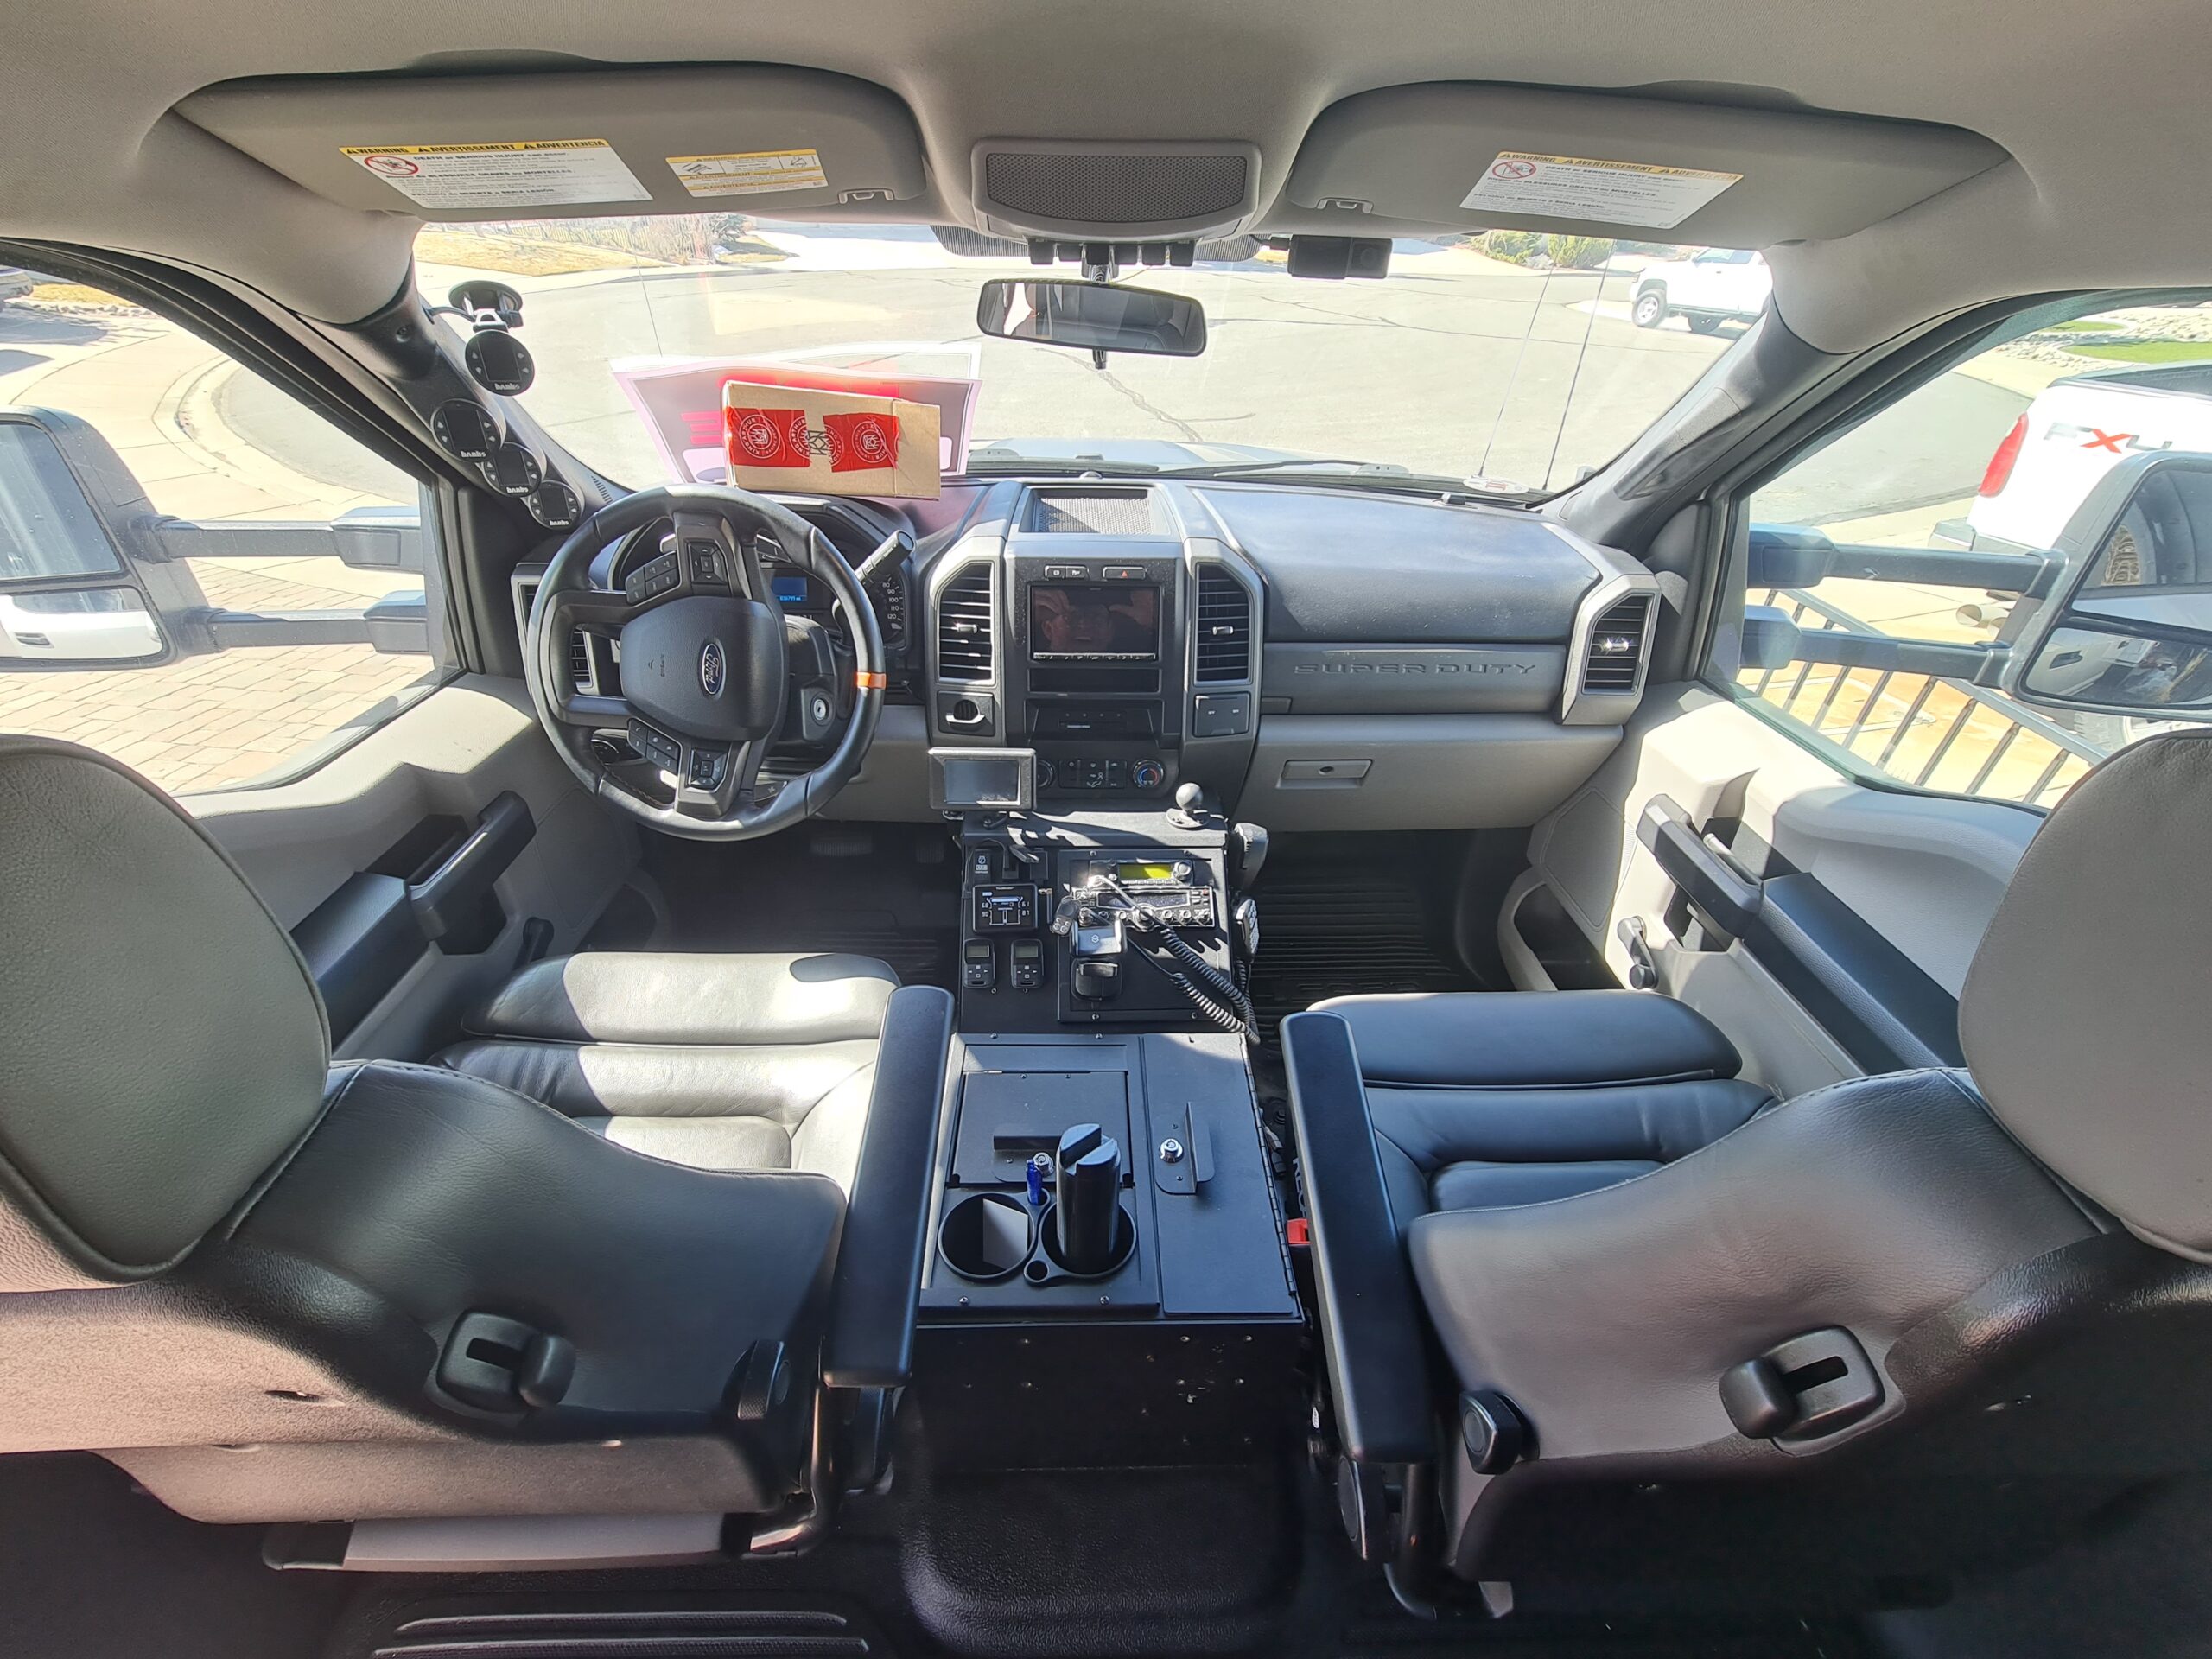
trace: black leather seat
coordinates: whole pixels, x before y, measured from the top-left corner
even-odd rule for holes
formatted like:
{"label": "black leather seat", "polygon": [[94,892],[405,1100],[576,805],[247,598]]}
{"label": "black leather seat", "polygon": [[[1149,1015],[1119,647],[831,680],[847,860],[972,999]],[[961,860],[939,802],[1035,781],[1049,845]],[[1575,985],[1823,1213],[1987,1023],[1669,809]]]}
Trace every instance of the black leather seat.
{"label": "black leather seat", "polygon": [[[771,1029],[821,1037],[798,1059],[826,1079],[809,1109],[751,1130],[757,1160],[817,1167],[710,1170],[637,1154],[614,1113],[601,1133],[467,1071],[372,1059],[331,1067],[324,1009],[301,954],[227,858],[179,807],[105,756],[49,740],[0,737],[0,1452],[98,1450],[184,1514],[226,1522],[559,1515],[758,1517],[760,1541],[804,1536],[836,1478],[821,1457],[839,1423],[867,1425],[906,1374],[953,1005],[937,988],[892,988],[885,970],[836,958],[795,958],[774,971]],[[655,1024],[594,1024],[622,1004],[599,969],[547,966],[525,976],[499,1004],[536,1044],[527,1076],[571,1106],[605,1084],[590,1030],[701,1036],[741,1031],[760,969],[665,957],[613,980],[651,1001]],[[717,1051],[702,1061],[697,1106],[749,1062]],[[747,1100],[799,1103],[815,1088],[771,1079]]]}
{"label": "black leather seat", "polygon": [[874,1081],[876,1044],[898,977],[882,962],[851,955],[587,953],[533,963],[523,970],[470,1020],[471,1037],[437,1057],[442,1065],[506,1086],[550,1105],[592,1131],[636,1152],[709,1169],[800,1170],[825,1174],[849,1190]]}
{"label": "black leather seat", "polygon": [[[1365,1548],[1415,1571],[1439,1503],[1444,1561],[1484,1585],[1550,1586],[1591,1605],[1637,1582],[1707,1580],[1736,1599],[1923,1597],[1942,1575],[2031,1560],[2149,1482],[2212,1471],[2212,1427],[2194,1384],[2212,1363],[2212,1027],[2202,1015],[2203,939],[2212,930],[2212,732],[2155,737],[2106,760],[2050,817],[2019,866],[1963,986],[1958,1028],[1969,1067],[1858,1077],[1762,1109],[1745,1086],[1682,1071],[1722,1056],[1687,1012],[1643,995],[1486,999],[1361,999],[1291,1017],[1282,1027],[1348,1515]],[[1534,1094],[1496,1086],[1500,1075],[1547,1084]],[[1596,1073],[1616,1080],[1593,1093],[1570,1082]],[[1543,1173],[1493,1171],[1531,1154]],[[1403,1223],[1408,1195],[1432,1206]]]}
{"label": "black leather seat", "polygon": [[1647,1174],[1738,1128],[1773,1101],[1769,1090],[1738,1077],[1741,1060],[1732,1045],[1703,1016],[1674,1000],[1632,992],[1348,995],[1316,1005],[1344,1020],[1352,1032],[1395,1214],[1402,1229],[1430,1211],[1499,1208],[1567,1197]]}

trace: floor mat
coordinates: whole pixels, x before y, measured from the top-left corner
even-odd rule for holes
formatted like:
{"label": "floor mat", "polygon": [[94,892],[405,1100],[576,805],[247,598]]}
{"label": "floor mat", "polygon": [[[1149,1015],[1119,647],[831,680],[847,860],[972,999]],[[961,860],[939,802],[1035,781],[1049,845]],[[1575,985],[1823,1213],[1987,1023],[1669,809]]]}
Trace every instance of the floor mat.
{"label": "floor mat", "polygon": [[1253,998],[1266,1040],[1272,1042],[1281,1019],[1326,997],[1358,993],[1476,990],[1487,987],[1459,958],[1452,940],[1459,873],[1451,860],[1456,851],[1416,837],[1390,837],[1388,849],[1340,843],[1361,838],[1316,839],[1269,861],[1254,891],[1261,910],[1262,943],[1252,980]]}

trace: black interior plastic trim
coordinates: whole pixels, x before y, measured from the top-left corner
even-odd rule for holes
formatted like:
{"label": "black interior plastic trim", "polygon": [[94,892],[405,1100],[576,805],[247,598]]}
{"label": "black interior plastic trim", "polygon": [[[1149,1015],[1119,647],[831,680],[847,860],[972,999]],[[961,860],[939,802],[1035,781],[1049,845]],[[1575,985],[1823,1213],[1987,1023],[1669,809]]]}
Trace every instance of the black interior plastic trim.
{"label": "black interior plastic trim", "polygon": [[450,855],[421,881],[408,887],[407,897],[424,938],[435,942],[464,930],[479,915],[493,884],[535,836],[535,821],[526,804],[515,791],[503,791],[486,805],[472,830]]}
{"label": "black interior plastic trim", "polygon": [[407,883],[393,875],[358,872],[291,931],[324,1001],[334,1040],[348,1036],[384,996],[406,976],[428,944],[409,901]]}
{"label": "black interior plastic trim", "polygon": [[1324,1355],[1344,1454],[1357,1464],[1414,1464],[1433,1458],[1435,1433],[1419,1299],[1391,1209],[1350,1026],[1338,1015],[1306,1011],[1285,1019],[1281,1033],[1311,1236]]}
{"label": "black interior plastic trim", "polygon": [[1963,1065],[1956,999],[1810,874],[1793,871],[1758,880],[1707,845],[1676,803],[1663,795],[1650,802],[1639,821],[1638,835],[1667,874],[1714,929],[1744,946],[1856,1061],[1871,1073],[1920,1067]]}
{"label": "black interior plastic trim", "polygon": [[824,1382],[837,1389],[893,1388],[908,1381],[936,1158],[936,1142],[951,1046],[955,1007],[951,995],[938,987],[908,984],[893,992],[887,1007],[864,1135],[835,1268],[833,1304],[823,1365]]}

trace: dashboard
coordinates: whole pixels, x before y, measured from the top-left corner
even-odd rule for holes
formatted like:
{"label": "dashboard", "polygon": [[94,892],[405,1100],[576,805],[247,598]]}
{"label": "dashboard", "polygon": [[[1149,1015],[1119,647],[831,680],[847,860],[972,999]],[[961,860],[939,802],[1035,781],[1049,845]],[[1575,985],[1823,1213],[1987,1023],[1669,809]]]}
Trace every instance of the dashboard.
{"label": "dashboard", "polygon": [[[930,747],[1033,749],[1040,806],[1059,811],[1157,810],[1189,780],[1228,810],[1284,830],[1525,827],[1565,800],[1609,754],[1642,696],[1660,598],[1656,578],[1632,561],[1526,510],[1375,492],[1244,481],[1052,478],[950,483],[934,502],[787,499],[855,568],[894,531],[912,537],[914,551],[867,586],[887,650],[890,690],[867,764],[830,811],[837,818],[918,820],[928,817]],[[843,625],[823,586],[800,569],[778,564],[768,572],[779,602],[843,636]],[[609,551],[601,575],[618,586],[626,566],[658,551],[660,529],[650,526]],[[620,674],[609,642],[577,638],[578,683]]]}

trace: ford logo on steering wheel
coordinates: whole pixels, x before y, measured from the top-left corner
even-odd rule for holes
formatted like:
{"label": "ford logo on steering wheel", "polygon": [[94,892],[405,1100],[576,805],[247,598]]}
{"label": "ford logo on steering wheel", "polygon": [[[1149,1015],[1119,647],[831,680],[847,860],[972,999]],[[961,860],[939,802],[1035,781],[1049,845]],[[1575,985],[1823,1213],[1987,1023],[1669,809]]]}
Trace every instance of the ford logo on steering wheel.
{"label": "ford logo on steering wheel", "polygon": [[724,688],[727,667],[724,651],[718,641],[709,640],[702,647],[699,666],[699,677],[702,690],[708,697],[719,697]]}

